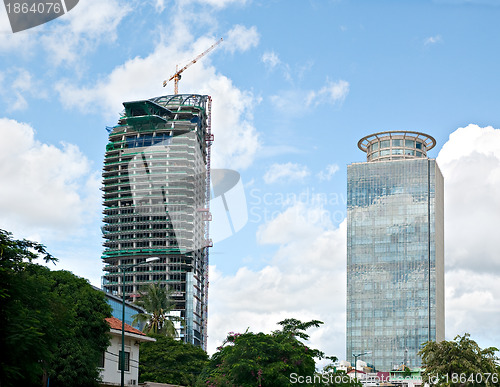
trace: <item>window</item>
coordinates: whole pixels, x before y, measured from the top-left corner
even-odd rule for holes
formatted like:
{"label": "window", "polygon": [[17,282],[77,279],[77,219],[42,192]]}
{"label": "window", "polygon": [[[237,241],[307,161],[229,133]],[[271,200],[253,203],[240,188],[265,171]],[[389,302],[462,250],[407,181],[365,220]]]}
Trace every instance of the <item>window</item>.
{"label": "window", "polygon": [[[125,352],[124,361],[124,371],[129,371],[130,369],[130,352]],[[122,355],[122,351],[119,351],[119,358],[118,365],[118,369],[121,370]]]}
{"label": "window", "polygon": [[373,143],[371,147],[372,150],[377,150],[378,148],[379,143],[377,142],[375,143]]}
{"label": "window", "polygon": [[400,147],[401,146],[403,145],[403,140],[399,139],[393,139],[392,142],[393,147],[396,146]]}
{"label": "window", "polygon": [[105,366],[105,352],[104,350],[101,354],[101,356],[99,360],[98,367],[100,368],[104,368]]}
{"label": "window", "polygon": [[415,142],[412,140],[405,140],[405,147],[410,148],[414,148],[415,146]]}
{"label": "window", "polygon": [[390,146],[390,141],[388,140],[383,140],[385,141],[381,141],[381,148],[389,148]]}

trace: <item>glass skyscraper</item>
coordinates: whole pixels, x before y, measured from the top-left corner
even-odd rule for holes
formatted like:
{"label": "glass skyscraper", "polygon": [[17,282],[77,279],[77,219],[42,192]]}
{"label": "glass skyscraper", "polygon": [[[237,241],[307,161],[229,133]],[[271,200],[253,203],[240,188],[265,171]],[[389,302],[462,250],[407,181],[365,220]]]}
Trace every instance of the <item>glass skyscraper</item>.
{"label": "glass skyscraper", "polygon": [[427,158],[427,151],[435,146],[435,140],[430,136],[422,133],[405,131],[401,132],[383,132],[364,137],[357,146],[367,154],[367,162],[348,165],[347,247],[347,358],[364,353],[360,358],[381,371],[389,371],[404,364],[410,367],[421,366],[421,360],[417,354],[424,342],[444,340],[444,228],[443,177],[435,160]]}

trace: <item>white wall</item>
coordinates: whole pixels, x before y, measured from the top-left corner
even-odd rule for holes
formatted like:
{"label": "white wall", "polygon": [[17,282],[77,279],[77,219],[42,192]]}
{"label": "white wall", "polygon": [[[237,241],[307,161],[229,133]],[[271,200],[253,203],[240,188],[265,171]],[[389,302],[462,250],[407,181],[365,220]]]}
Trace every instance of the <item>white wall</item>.
{"label": "white wall", "polygon": [[[121,372],[118,368],[119,362],[119,353],[121,350],[121,336],[119,335],[112,334],[111,339],[111,343],[105,354],[104,367],[101,372],[102,383],[116,384],[120,386],[121,380]],[[129,371],[124,372],[124,376],[125,385],[134,385],[131,381],[135,379],[135,386],[138,384],[139,346],[136,338],[125,336],[125,352],[130,352],[130,362]]]}

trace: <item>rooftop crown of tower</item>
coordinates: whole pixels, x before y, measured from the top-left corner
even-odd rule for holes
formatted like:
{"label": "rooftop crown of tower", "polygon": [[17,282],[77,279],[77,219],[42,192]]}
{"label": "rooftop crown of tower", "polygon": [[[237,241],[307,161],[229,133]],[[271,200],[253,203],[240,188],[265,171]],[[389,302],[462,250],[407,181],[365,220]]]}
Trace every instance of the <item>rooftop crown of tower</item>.
{"label": "rooftop crown of tower", "polygon": [[363,137],[358,143],[358,148],[367,153],[367,162],[398,160],[404,159],[427,158],[427,152],[436,145],[435,139],[431,136],[424,133],[409,131],[387,131],[380,132]]}

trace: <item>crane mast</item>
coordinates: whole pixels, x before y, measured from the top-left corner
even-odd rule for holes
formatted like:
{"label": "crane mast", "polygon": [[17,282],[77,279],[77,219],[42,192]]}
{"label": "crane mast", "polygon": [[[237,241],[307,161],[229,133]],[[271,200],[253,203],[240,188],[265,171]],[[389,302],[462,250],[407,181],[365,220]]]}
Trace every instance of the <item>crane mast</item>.
{"label": "crane mast", "polygon": [[176,67],[176,71],[169,79],[164,81],[163,83],[163,87],[164,87],[168,84],[167,83],[173,80],[174,82],[174,94],[178,94],[178,85],[179,81],[181,78],[181,73],[184,71],[193,64],[195,63],[201,58],[206,55],[211,51],[219,44],[223,41],[223,38],[219,40],[202,53],[200,54],[190,62],[182,68],[179,71],[178,66],[177,64]]}

